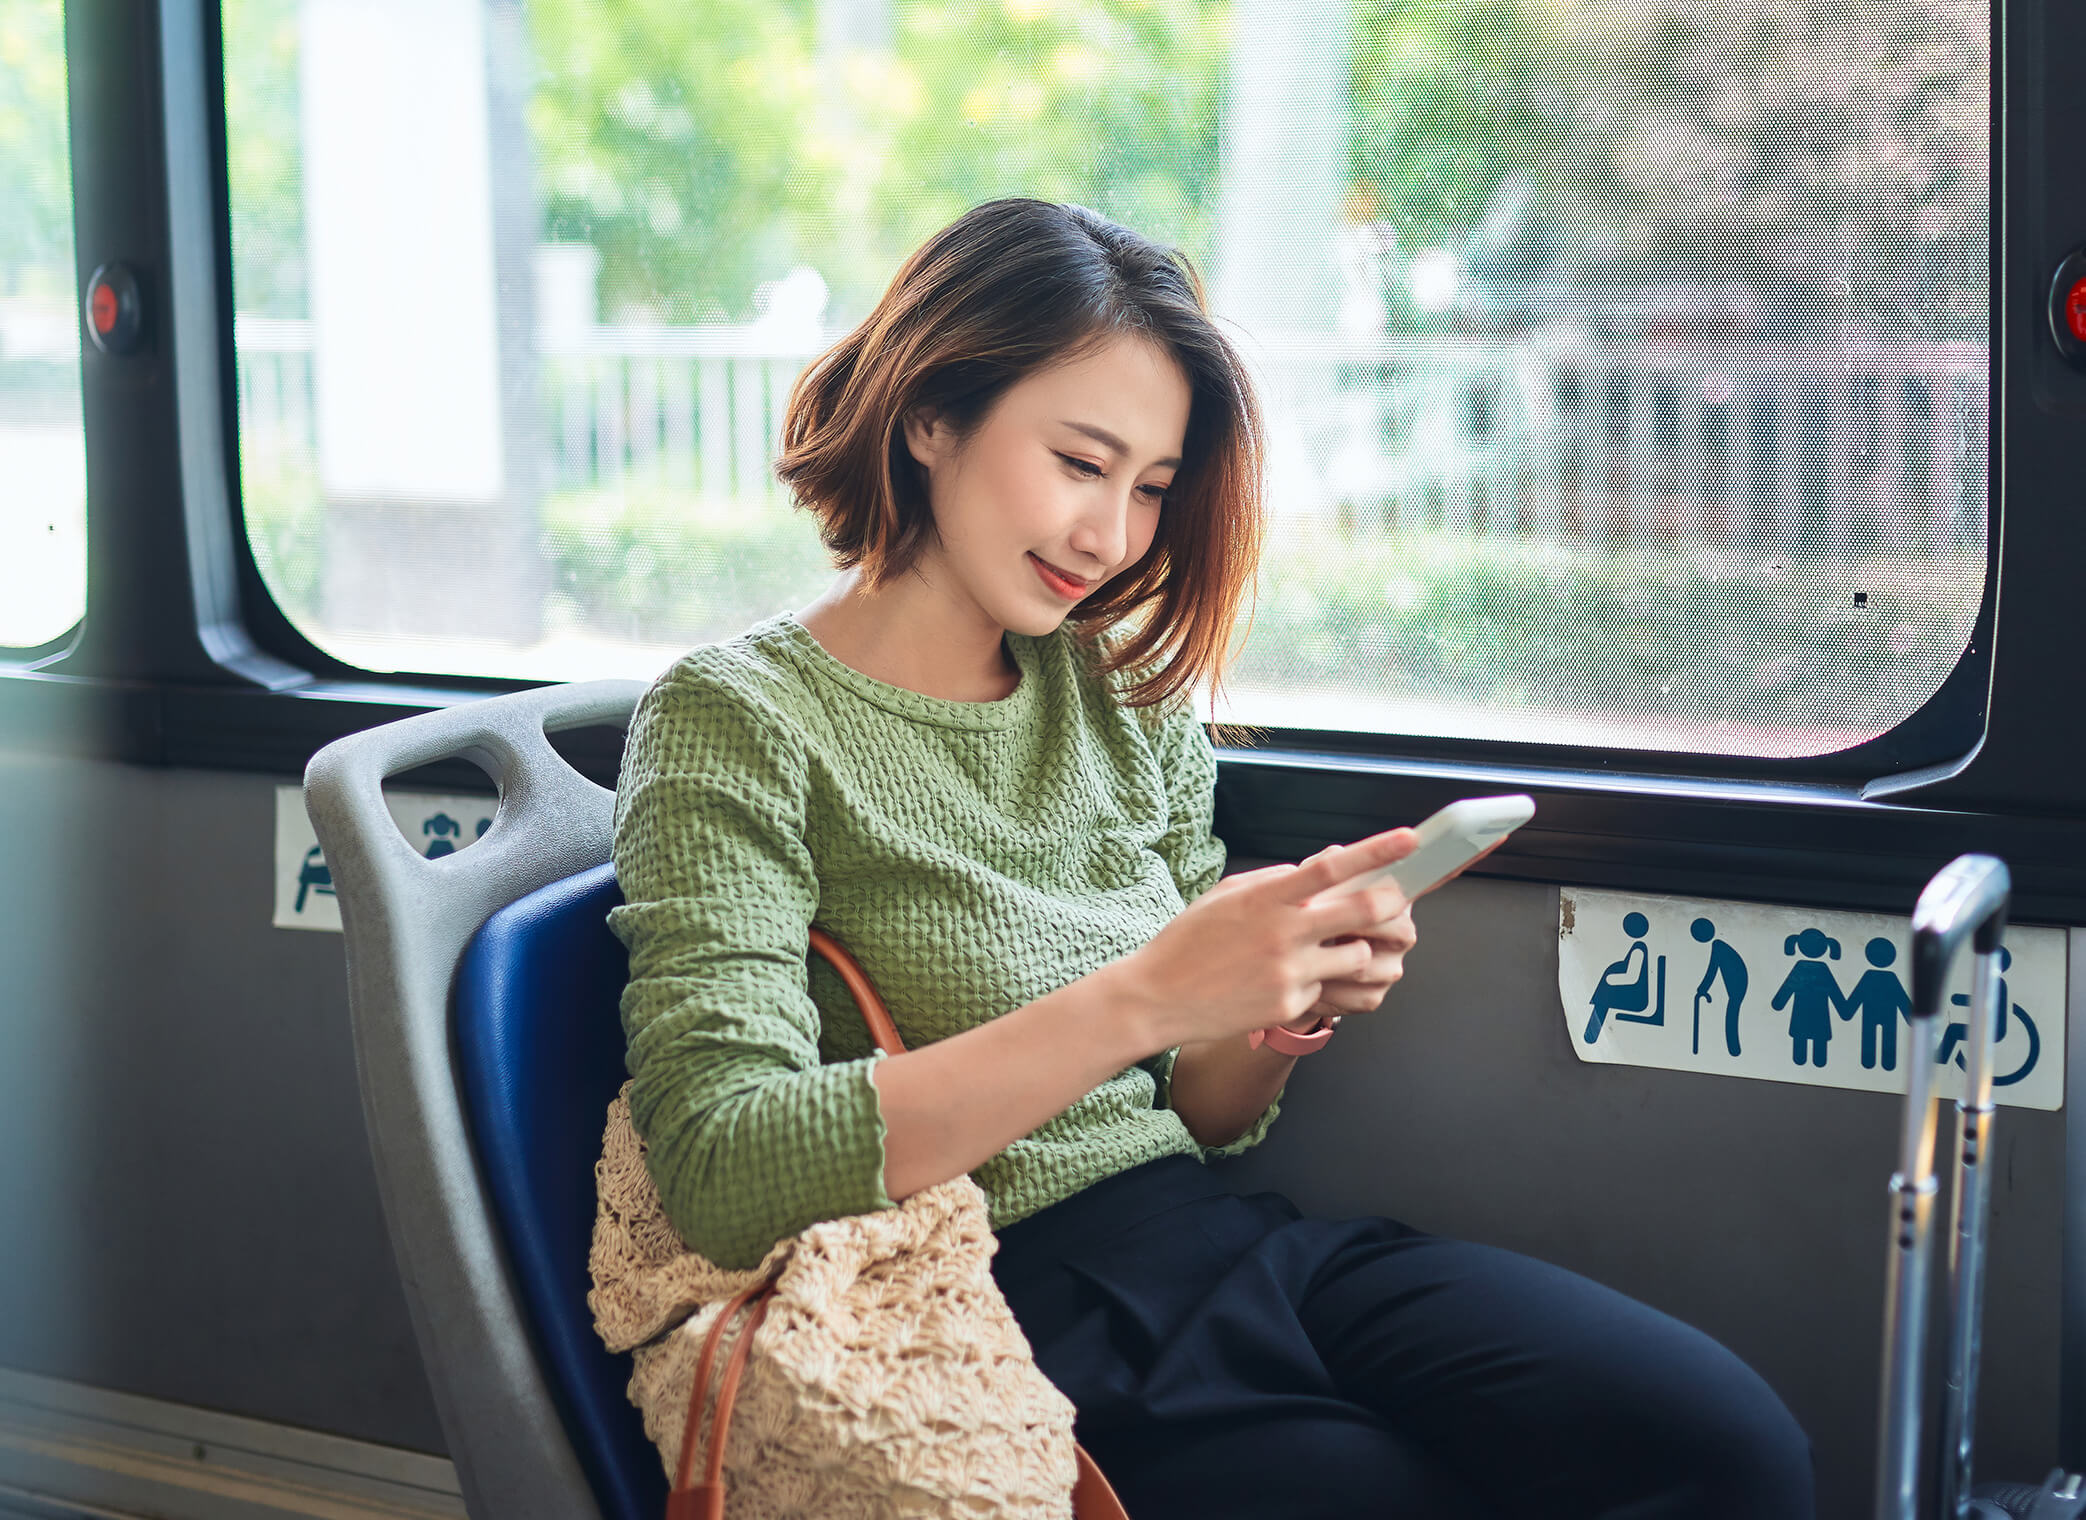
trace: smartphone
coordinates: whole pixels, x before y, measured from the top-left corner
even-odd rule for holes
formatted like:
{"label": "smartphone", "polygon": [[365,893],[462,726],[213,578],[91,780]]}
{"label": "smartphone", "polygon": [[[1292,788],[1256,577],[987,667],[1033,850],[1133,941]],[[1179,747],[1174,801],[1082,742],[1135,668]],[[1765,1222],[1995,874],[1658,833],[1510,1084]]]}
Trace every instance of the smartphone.
{"label": "smartphone", "polygon": [[1418,843],[1415,851],[1403,859],[1355,876],[1316,895],[1320,900],[1395,881],[1409,901],[1435,887],[1531,817],[1536,809],[1532,798],[1524,794],[1464,799],[1442,808],[1417,826]]}

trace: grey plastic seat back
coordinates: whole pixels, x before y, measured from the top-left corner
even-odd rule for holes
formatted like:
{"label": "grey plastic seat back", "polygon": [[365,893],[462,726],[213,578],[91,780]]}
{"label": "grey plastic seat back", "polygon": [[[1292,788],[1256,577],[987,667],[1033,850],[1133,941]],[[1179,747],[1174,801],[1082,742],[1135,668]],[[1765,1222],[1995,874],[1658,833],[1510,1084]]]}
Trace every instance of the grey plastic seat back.
{"label": "grey plastic seat back", "polygon": [[[608,860],[613,794],[580,776],[553,750],[546,733],[600,725],[625,727],[645,684],[627,679],[544,687],[422,714],[338,740],[314,756],[305,774],[306,805],[334,881],[343,924],[359,1085],[386,1218],[420,1349],[470,1514],[480,1520],[599,1520],[599,1509],[535,1357],[518,1293],[470,1141],[449,1031],[450,990],[464,946],[492,913],[530,892]],[[430,861],[399,832],[383,800],[384,779],[419,766],[460,756],[486,769],[501,794],[492,828],[470,847]]]}

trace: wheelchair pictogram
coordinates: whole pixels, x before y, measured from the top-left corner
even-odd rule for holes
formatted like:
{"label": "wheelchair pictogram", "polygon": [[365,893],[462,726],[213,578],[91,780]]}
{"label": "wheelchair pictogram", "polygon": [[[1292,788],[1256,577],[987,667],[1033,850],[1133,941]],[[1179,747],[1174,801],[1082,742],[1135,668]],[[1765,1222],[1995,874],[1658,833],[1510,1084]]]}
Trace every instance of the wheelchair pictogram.
{"label": "wheelchair pictogram", "polygon": [[[2003,947],[2000,952],[2001,973],[1994,1024],[1995,1063],[2003,1067],[2006,1059],[1996,1053],[2006,1048],[2010,1026],[2018,1025],[2026,1031],[2027,1048],[2018,1065],[2004,1075],[1994,1074],[1994,1087],[2011,1086],[2023,1080],[2034,1070],[2041,1053],[2041,1033],[2026,1009],[2011,1001],[2012,995],[2005,974],[2012,966],[2012,950]],[[1953,1064],[1959,1069],[1965,1069],[1965,1059],[1960,1047],[1967,1043],[1969,1025],[1965,1021],[1948,1023],[1937,1053],[1937,1064]],[[1958,993],[1951,996],[1950,1005],[1967,1009],[1972,1001],[1969,994]]]}

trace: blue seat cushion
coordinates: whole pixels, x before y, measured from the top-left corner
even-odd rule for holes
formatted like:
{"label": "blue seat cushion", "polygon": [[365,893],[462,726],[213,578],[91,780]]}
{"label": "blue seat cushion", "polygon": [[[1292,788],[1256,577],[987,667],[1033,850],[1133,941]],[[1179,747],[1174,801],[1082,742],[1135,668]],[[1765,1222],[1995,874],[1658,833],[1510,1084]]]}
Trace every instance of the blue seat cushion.
{"label": "blue seat cushion", "polygon": [[606,1520],[660,1520],[668,1490],[660,1458],[626,1396],[631,1359],[606,1352],[592,1326],[588,1258],[596,1207],[594,1172],[609,1104],[626,1078],[619,1000],[628,975],[626,951],[605,926],[607,912],[623,901],[611,865],[605,865],[546,886],[495,913],[479,930],[461,960],[453,1001],[456,1056],[474,1144],[542,1367]]}

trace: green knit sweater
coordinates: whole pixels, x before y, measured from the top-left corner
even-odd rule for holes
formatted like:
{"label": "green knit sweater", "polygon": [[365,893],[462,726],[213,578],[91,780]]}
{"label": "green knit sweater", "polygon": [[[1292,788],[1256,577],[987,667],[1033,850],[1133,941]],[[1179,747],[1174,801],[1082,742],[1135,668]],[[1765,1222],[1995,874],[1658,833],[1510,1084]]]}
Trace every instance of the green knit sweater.
{"label": "green knit sweater", "polygon": [[[1069,631],[1005,638],[1022,676],[1010,697],[978,703],[936,698],[875,680],[839,661],[788,613],[683,657],[650,688],[635,713],[615,803],[614,860],[626,902],[609,921],[630,952],[630,980],[622,1001],[634,1115],[667,1216],[693,1248],[724,1267],[751,1267],[773,1243],[815,1222],[893,1206],[883,1187],[883,1132],[866,1029],[839,977],[806,947],[814,922],[849,948],[878,987],[909,1050],[1027,1004],[1135,950],[1221,875],[1225,848],[1211,833],[1216,759],[1192,712],[1127,708],[1105,688]],[[1133,1165],[1169,1154],[1229,1155],[1259,1141],[1277,1106],[1232,1145],[1204,1151],[1166,1104],[1172,1051],[1120,1072],[976,1170],[997,1229]]]}

